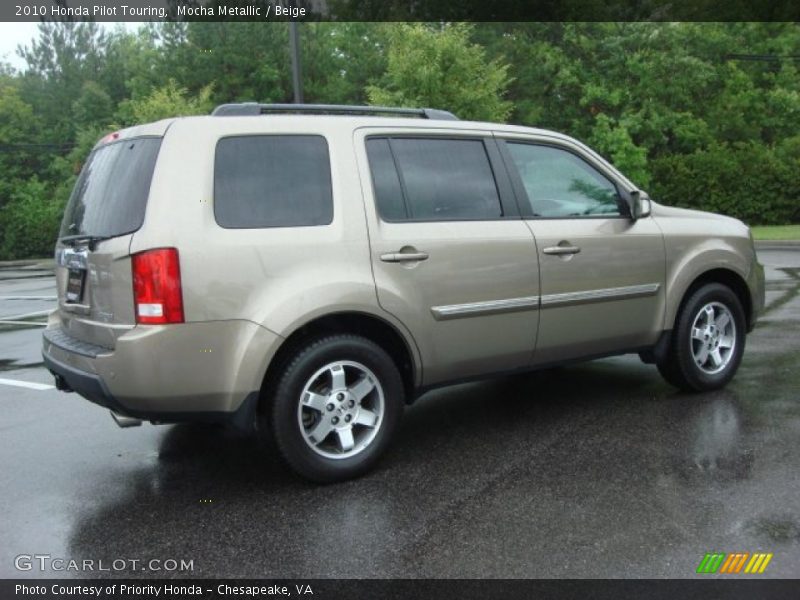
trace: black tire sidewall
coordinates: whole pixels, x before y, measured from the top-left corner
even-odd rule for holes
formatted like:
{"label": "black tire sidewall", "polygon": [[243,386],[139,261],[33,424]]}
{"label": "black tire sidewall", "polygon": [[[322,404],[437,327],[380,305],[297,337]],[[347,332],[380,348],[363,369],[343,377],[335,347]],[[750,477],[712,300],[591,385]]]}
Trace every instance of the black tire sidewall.
{"label": "black tire sidewall", "polygon": [[[398,369],[387,353],[375,343],[359,336],[342,334],[316,339],[302,346],[289,361],[276,386],[271,408],[271,426],[274,440],[282,456],[295,471],[308,479],[322,483],[344,480],[358,476],[369,470],[384,452],[399,422],[404,403],[404,388]],[[313,451],[304,440],[297,421],[297,412],[303,388],[313,374],[328,363],[350,359],[363,364],[373,372],[382,387],[384,396],[384,414],[378,433],[366,449],[353,457],[342,459],[333,459],[322,456]]]}
{"label": "black tire sidewall", "polygon": [[[731,289],[721,284],[712,283],[704,285],[692,293],[682,308],[676,324],[677,330],[674,338],[673,355],[674,365],[677,369],[679,378],[690,388],[697,391],[707,391],[721,388],[731,380],[737,371],[743,355],[746,336],[746,323],[744,311],[738,298]],[[729,362],[721,372],[714,374],[706,373],[696,365],[691,352],[691,332],[694,320],[701,308],[711,302],[718,302],[724,305],[732,314],[736,331],[736,338],[734,353]]]}

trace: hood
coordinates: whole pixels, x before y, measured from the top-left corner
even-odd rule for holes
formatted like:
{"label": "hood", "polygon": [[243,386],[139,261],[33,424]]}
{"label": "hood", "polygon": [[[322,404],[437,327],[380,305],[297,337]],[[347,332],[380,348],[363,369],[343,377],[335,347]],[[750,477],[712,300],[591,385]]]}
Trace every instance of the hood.
{"label": "hood", "polygon": [[735,218],[710,212],[662,205],[651,201],[651,214],[658,221],[662,223],[675,222],[691,223],[695,226],[705,226],[708,233],[715,233],[746,237],[750,236],[749,226]]}

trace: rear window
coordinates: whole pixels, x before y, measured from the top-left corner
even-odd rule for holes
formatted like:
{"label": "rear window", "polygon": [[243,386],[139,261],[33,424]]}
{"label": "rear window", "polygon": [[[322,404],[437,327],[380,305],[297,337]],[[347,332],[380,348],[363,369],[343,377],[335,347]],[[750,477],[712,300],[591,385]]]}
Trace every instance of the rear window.
{"label": "rear window", "polygon": [[109,237],[119,236],[138,230],[142,224],[157,156],[162,138],[135,138],[117,142],[100,147],[91,154],[78,179],[66,208],[60,232],[60,237],[80,234]]}
{"label": "rear window", "polygon": [[257,135],[227,137],[220,140],[216,147],[214,185],[214,212],[217,223],[224,228],[255,228],[326,225],[332,223],[333,209],[330,161],[327,143],[324,137],[312,135]]}

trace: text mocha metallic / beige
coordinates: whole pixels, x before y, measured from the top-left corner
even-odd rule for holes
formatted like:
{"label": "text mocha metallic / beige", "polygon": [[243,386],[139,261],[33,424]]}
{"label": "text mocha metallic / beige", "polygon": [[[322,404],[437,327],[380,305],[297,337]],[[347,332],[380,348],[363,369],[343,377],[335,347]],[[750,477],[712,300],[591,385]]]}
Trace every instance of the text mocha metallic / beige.
{"label": "text mocha metallic / beige", "polygon": [[571,361],[636,352],[675,386],[692,391],[716,390],[733,378],[743,356],[745,340],[764,304],[764,279],[747,226],[732,218],[658,205],[591,149],[564,135],[526,127],[459,121],[449,113],[437,110],[246,103],[220,106],[209,116],[166,120],[113,133],[98,143],[87,160],[65,212],[56,252],[59,303],[43,335],[43,356],[59,387],[107,407],[120,425],[190,420],[223,421],[272,435],[288,464],[306,478],[326,482],[361,475],[379,459],[397,426],[404,405],[432,387],[492,374],[531,370]]}

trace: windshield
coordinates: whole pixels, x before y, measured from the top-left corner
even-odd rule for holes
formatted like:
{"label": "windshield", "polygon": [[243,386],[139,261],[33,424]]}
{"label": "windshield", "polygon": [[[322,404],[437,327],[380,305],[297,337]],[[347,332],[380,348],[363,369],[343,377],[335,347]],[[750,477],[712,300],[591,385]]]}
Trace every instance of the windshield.
{"label": "windshield", "polygon": [[150,138],[127,139],[103,146],[92,152],[77,181],[66,208],[59,237],[81,235],[107,237],[115,237],[136,231],[142,224],[155,164],[162,138]]}

